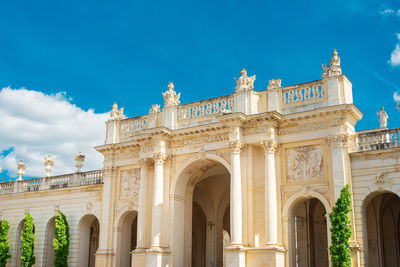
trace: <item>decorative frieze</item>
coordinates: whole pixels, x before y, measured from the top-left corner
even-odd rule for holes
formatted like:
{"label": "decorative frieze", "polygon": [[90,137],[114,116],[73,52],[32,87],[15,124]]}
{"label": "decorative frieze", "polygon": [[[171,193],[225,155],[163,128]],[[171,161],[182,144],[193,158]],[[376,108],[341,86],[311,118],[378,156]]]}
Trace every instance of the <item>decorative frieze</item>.
{"label": "decorative frieze", "polygon": [[323,159],[322,146],[300,146],[302,147],[290,148],[286,150],[286,182],[298,182],[316,180],[322,180],[324,177]]}
{"label": "decorative frieze", "polygon": [[326,140],[327,144],[329,148],[342,147],[348,147],[349,143],[350,140],[348,135],[346,134],[338,134],[336,135],[327,137]]}
{"label": "decorative frieze", "polygon": [[200,145],[217,142],[225,141],[229,140],[229,135],[225,133],[219,133],[221,134],[209,135],[203,135],[199,137],[191,138],[183,138],[172,140],[169,145],[170,148],[176,148],[183,147],[187,146]]}
{"label": "decorative frieze", "polygon": [[128,198],[137,198],[138,196],[140,177],[140,168],[134,168],[136,169],[125,170],[121,171],[121,182],[120,197],[121,199]]}
{"label": "decorative frieze", "polygon": [[314,122],[300,125],[297,126],[283,127],[278,130],[278,134],[281,135],[285,135],[303,132],[313,131],[321,129],[325,129],[330,127],[334,127],[343,125],[346,121],[343,119],[332,119],[324,121],[319,120]]}

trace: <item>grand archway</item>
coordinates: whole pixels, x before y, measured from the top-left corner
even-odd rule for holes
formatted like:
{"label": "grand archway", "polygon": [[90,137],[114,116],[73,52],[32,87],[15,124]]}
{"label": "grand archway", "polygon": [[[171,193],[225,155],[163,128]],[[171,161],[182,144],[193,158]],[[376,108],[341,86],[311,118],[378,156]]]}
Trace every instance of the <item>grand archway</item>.
{"label": "grand archway", "polygon": [[[225,165],[216,160],[206,158],[195,161],[187,165],[179,175],[172,192],[173,194],[171,206],[173,210],[174,228],[173,238],[174,260],[174,265],[181,266],[195,267],[212,266],[223,266],[224,258],[223,248],[224,244],[224,232],[229,235],[230,229],[230,223],[226,218],[229,214],[230,184],[230,174]],[[177,229],[183,229],[183,231],[177,231]]]}
{"label": "grand archway", "polygon": [[88,215],[83,216],[80,221],[78,226],[79,230],[79,238],[78,261],[78,266],[82,266],[95,267],[95,254],[98,248],[99,242],[99,236],[100,226],[99,221],[96,216],[90,214],[86,214]]}
{"label": "grand archway", "polygon": [[368,244],[368,266],[384,267],[400,266],[400,197],[392,193],[383,193],[374,197],[368,204],[366,208],[366,220]]}
{"label": "grand archway", "polygon": [[133,210],[128,210],[123,213],[118,219],[116,237],[117,244],[116,245],[116,252],[115,256],[116,262],[115,267],[131,267],[131,252],[136,249],[137,235],[137,212]]}
{"label": "grand archway", "polygon": [[290,266],[303,267],[318,267],[329,266],[328,241],[328,225],[326,215],[327,213],[324,205],[318,198],[304,198],[296,201],[292,206],[289,216],[289,240]]}

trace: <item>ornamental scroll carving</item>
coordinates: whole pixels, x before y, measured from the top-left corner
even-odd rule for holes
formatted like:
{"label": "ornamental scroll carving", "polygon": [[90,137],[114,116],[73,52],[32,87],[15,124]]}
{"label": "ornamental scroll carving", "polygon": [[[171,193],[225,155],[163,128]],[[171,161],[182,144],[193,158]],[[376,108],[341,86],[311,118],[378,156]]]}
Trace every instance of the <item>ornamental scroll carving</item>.
{"label": "ornamental scroll carving", "polygon": [[136,168],[136,169],[127,170],[123,170],[121,173],[121,180],[120,197],[121,199],[126,198],[137,198],[138,196],[140,177],[140,168]]}
{"label": "ornamental scroll carving", "polygon": [[286,182],[299,182],[313,180],[318,180],[323,179],[323,164],[322,147],[318,146],[304,146],[300,147],[292,148],[286,150],[287,165]]}

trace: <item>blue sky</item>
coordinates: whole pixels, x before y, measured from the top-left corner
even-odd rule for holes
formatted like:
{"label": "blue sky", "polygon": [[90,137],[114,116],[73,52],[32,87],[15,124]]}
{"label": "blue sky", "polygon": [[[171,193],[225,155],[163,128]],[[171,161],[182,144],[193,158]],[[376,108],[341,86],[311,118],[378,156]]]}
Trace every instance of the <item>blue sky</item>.
{"label": "blue sky", "polygon": [[[379,127],[377,112],[383,105],[389,116],[389,128],[400,127],[400,111],[395,108],[394,93],[400,90],[400,61],[397,66],[396,56],[390,64],[391,57],[400,41],[400,1],[372,1],[368,0],[350,1],[337,0],[323,1],[102,1],[5,1],[0,3],[0,87],[25,88],[71,104],[85,112],[93,108],[95,113],[107,113],[114,101],[124,107],[128,116],[147,114],[151,104],[163,104],[162,93],[170,80],[174,82],[176,91],[181,92],[181,102],[185,103],[232,93],[235,85],[234,77],[238,77],[242,67],[246,67],[250,76],[256,74],[255,90],[265,90],[270,79],[281,78],[284,86],[320,79],[322,71],[321,64],[328,63],[333,49],[337,49],[342,61],[342,70],[353,83],[354,102],[364,114],[364,119],[357,124],[357,130]],[[0,150],[13,154],[11,147],[0,146]]]}

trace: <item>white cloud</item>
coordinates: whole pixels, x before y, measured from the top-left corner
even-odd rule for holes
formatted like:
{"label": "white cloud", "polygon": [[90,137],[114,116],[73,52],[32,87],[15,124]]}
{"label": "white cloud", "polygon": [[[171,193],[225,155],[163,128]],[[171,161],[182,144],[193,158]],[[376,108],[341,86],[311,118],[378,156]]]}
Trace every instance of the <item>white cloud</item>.
{"label": "white cloud", "polygon": [[399,91],[395,91],[397,92],[394,92],[393,97],[395,102],[400,102],[400,92]]}
{"label": "white cloud", "polygon": [[[400,66],[400,42],[398,42],[394,50],[392,51],[391,56],[389,62],[392,66]],[[399,41],[400,41],[400,34],[397,34],[397,37]]]}
{"label": "white cloud", "polygon": [[381,15],[386,16],[394,13],[395,11],[392,9],[383,9],[385,10],[381,10],[380,13]]}
{"label": "white cloud", "polygon": [[55,156],[55,163],[52,174],[72,173],[75,169],[74,154],[81,150],[86,156],[83,170],[99,169],[102,165],[102,155],[94,150],[93,146],[104,143],[105,135],[105,123],[108,113],[99,114],[90,109],[86,111],[70,103],[70,98],[66,98],[66,92],[49,95],[37,91],[29,90],[23,88],[19,89],[3,88],[0,92],[0,166],[12,176],[16,176],[16,162],[22,159],[27,163],[26,176],[41,177],[45,175],[43,159],[49,152]]}

